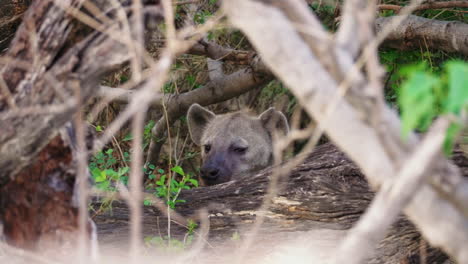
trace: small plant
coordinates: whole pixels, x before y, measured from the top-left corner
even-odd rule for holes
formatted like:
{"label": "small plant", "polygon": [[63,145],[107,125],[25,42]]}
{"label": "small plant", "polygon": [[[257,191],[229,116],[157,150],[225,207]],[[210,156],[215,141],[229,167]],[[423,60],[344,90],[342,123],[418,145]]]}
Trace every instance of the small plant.
{"label": "small plant", "polygon": [[[129,167],[125,166],[126,167],[115,168],[118,162],[118,160],[114,157],[113,153],[113,149],[108,149],[105,151],[101,151],[91,158],[91,162],[89,164],[89,168],[93,179],[96,184],[97,188],[108,191],[114,191],[117,182],[121,182],[127,186],[128,181],[128,177]],[[125,152],[124,155],[124,159],[129,158],[129,154]]]}
{"label": "small plant", "polygon": [[182,251],[192,244],[193,240],[193,235],[198,225],[196,222],[189,218],[187,227],[187,231],[182,241],[177,239],[166,236],[163,237],[159,236],[149,236],[144,238],[146,246],[151,247],[156,247],[157,249],[161,249],[167,252],[173,252],[177,253]]}
{"label": "small plant", "polygon": [[194,21],[198,24],[204,24],[208,18],[212,16],[212,13],[210,11],[202,10],[198,12],[197,12],[194,17]]}
{"label": "small plant", "polygon": [[[185,202],[185,200],[178,199],[180,192],[184,189],[191,189],[193,185],[194,187],[198,187],[198,180],[191,178],[190,174],[184,172],[180,166],[175,166],[170,170],[175,173],[183,177],[179,182],[176,177],[172,177],[169,179],[165,173],[164,175],[164,170],[160,169],[159,168],[158,172],[163,175],[155,182],[155,190],[154,195],[161,198],[165,199],[170,208],[174,209],[176,204],[179,203]],[[148,175],[150,179],[154,179],[157,177],[152,173]],[[150,165],[147,167],[151,168],[155,169],[156,168]]]}
{"label": "small plant", "polygon": [[[399,92],[398,102],[401,108],[402,116],[402,131],[404,138],[412,130],[417,129],[424,131],[429,127],[433,120],[438,115],[447,115],[460,118],[459,117],[468,110],[468,91],[467,87],[468,79],[468,64],[460,61],[451,61],[445,64],[444,70],[440,76],[437,76],[428,70],[425,64],[407,67],[401,71],[408,78],[403,84]],[[447,154],[451,152],[456,137],[462,126],[462,122],[453,122],[448,129],[444,146],[444,150]]]}
{"label": "small plant", "polygon": [[[145,125],[143,133],[143,150],[145,150],[149,145],[151,140],[152,132],[152,128],[153,128],[155,124],[155,120],[151,120]],[[129,133],[121,140],[126,141],[130,141],[133,139],[133,135],[130,133]]]}

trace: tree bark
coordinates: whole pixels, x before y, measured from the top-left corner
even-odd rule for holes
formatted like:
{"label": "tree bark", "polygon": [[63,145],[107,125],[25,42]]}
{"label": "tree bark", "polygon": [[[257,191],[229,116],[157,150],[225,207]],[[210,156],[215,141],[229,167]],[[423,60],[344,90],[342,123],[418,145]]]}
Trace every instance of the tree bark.
{"label": "tree bark", "polygon": [[[423,18],[418,16],[410,15],[401,24],[390,33],[384,42],[385,46],[406,50],[415,49],[422,47],[437,50],[442,50],[448,52],[456,52],[461,54],[468,55],[468,24],[456,21],[443,21]],[[392,17],[381,17],[376,20],[375,25],[377,31],[379,31],[394,18]]]}
{"label": "tree bark", "polygon": [[22,20],[21,21],[22,16],[30,4],[32,0],[2,0],[2,7],[0,10],[0,53],[6,49],[9,45],[14,36],[16,31]]}
{"label": "tree bark", "polygon": [[[68,121],[76,110],[76,101],[74,97],[77,89],[81,89],[80,93],[84,102],[89,98],[103,75],[129,60],[131,55],[126,45],[104,34],[97,32],[92,33],[74,46],[66,50],[62,50],[68,34],[72,17],[65,14],[61,7],[54,6],[54,1],[43,0],[34,2],[25,17],[24,22],[18,30],[9,50],[5,55],[11,61],[0,69],[2,75],[6,83],[9,94],[0,100],[0,169],[0,186],[4,184],[25,166],[29,164],[30,160],[41,150],[64,124]],[[76,7],[80,0],[71,0],[68,4]],[[34,34],[38,45],[34,51],[32,40]],[[98,3],[104,5],[110,4],[103,0]],[[59,111],[53,111],[53,107],[59,107]]]}
{"label": "tree bark", "polygon": [[[258,237],[266,237],[292,234],[321,229],[345,230],[350,228],[359,218],[369,204],[375,194],[370,190],[364,177],[357,166],[350,161],[348,157],[331,144],[327,143],[316,148],[303,163],[292,170],[287,180],[283,181],[279,193],[266,213],[266,220]],[[208,242],[212,245],[221,245],[232,237],[234,232],[238,232],[242,239],[250,228],[259,212],[257,211],[265,196],[272,170],[271,168],[237,181],[209,187],[198,188],[182,192],[179,198],[187,201],[177,205],[176,212],[188,218],[197,219],[197,211],[206,207],[209,211],[210,232]],[[399,221],[393,225],[386,238],[378,245],[377,254],[369,263],[395,263],[404,258],[418,253],[421,239],[420,234],[407,219],[400,217]],[[124,203],[115,201],[107,212],[94,215],[101,241],[105,244],[128,239],[128,224],[129,210]],[[153,207],[144,207],[143,230],[145,236],[167,236],[167,217]],[[468,176],[468,160],[461,151],[455,151],[453,158],[466,177]],[[188,229],[172,223],[171,236],[182,240]],[[443,258],[441,253],[430,250],[430,257]],[[97,208],[103,204],[96,202],[93,207]]]}

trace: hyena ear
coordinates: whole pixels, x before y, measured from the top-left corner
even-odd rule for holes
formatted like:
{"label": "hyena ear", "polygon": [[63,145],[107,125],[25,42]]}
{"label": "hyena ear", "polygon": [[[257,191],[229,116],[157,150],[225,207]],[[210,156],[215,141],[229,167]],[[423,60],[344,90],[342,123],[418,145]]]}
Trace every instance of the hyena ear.
{"label": "hyena ear", "polygon": [[191,137],[195,144],[201,146],[201,138],[204,130],[206,126],[216,115],[212,112],[203,107],[198,104],[192,104],[188,111],[187,117],[189,130]]}
{"label": "hyena ear", "polygon": [[289,127],[288,122],[285,116],[282,112],[275,110],[276,109],[272,107],[260,114],[258,118],[259,118],[263,125],[267,130],[270,134],[277,133],[279,133],[279,135],[286,135],[289,131]]}

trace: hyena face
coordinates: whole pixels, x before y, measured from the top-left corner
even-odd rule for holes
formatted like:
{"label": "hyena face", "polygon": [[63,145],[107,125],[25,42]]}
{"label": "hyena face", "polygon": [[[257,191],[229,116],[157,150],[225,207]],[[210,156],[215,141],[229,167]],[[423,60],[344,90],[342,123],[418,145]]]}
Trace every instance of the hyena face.
{"label": "hyena face", "polygon": [[188,123],[191,136],[193,141],[202,148],[202,157],[203,163],[200,171],[202,180],[205,185],[213,185],[229,181],[244,173],[256,171],[266,167],[272,163],[273,145],[272,138],[274,133],[282,134],[286,134],[289,129],[287,121],[284,115],[280,112],[272,108],[269,109],[257,117],[253,117],[243,112],[238,112],[220,115],[216,115],[210,111],[197,104],[193,104],[188,111]]}

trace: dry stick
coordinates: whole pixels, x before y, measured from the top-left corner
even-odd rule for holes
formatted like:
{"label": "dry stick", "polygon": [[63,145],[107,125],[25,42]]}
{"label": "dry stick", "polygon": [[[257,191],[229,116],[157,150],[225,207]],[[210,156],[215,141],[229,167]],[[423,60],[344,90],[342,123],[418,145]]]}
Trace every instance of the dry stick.
{"label": "dry stick", "polygon": [[[136,43],[131,36],[130,24],[124,10],[120,3],[116,0],[110,0],[114,3],[113,7],[117,7],[117,14],[116,18],[118,21],[113,25],[108,25],[100,23],[90,16],[76,8],[70,7],[66,8],[64,11],[86,25],[101,33],[106,35],[113,40],[131,47],[138,45],[144,51],[141,42]],[[144,62],[149,65],[153,65],[153,60],[151,56],[146,52],[141,53]],[[63,3],[56,1],[55,4],[62,8],[64,8]],[[122,30],[116,29],[116,27],[120,22],[123,28]],[[132,58],[136,56],[133,49],[129,49],[130,52],[132,52]],[[101,12],[101,16],[100,14],[99,17],[107,15]],[[97,7],[95,10],[91,6],[91,10],[97,11]],[[104,21],[112,21],[107,19]]]}
{"label": "dry stick", "polygon": [[143,6],[140,0],[133,0],[131,5],[133,15],[132,18],[133,32],[134,38],[132,38],[133,41],[127,44],[130,50],[132,50],[135,56],[132,56],[131,63],[132,74],[132,78],[137,84],[141,79],[141,72],[142,70],[141,59],[143,52],[144,39],[143,38],[144,33],[143,22],[142,10]]}
{"label": "dry stick", "polygon": [[[264,221],[265,216],[264,212],[268,209],[271,204],[272,199],[276,196],[278,180],[289,172],[295,167],[300,164],[315,147],[323,134],[327,125],[330,116],[334,111],[347,92],[350,86],[348,79],[353,79],[351,77],[344,80],[337,91],[332,97],[324,112],[324,116],[323,121],[318,123],[304,149],[294,158],[277,170],[273,171],[268,189],[261,206],[258,210],[260,213],[249,233],[249,236],[242,246],[238,255],[238,259],[237,263],[241,263],[259,230]],[[295,138],[299,139],[304,137],[312,131],[308,128],[299,131],[293,130],[291,135],[283,139],[277,144],[274,145],[275,149],[274,153],[275,159],[275,165],[278,166],[281,161],[280,154]],[[354,73],[351,71],[350,75]]]}
{"label": "dry stick", "polygon": [[445,133],[450,123],[447,119],[442,118],[437,120],[420,145],[409,158],[397,175],[393,182],[387,182],[382,186],[364,215],[360,219],[358,223],[351,229],[346,237],[339,247],[333,263],[339,264],[343,263],[354,264],[361,263],[370,257],[379,241],[384,238],[386,232],[390,226],[396,219],[406,204],[411,200],[412,196],[416,193],[430,173],[427,173],[436,157],[440,154],[440,150],[445,138]]}
{"label": "dry stick", "polygon": [[[94,152],[100,150],[111,138],[128,120],[137,111],[143,106],[147,106],[152,100],[152,96],[157,89],[158,91],[165,81],[167,76],[161,73],[167,73],[171,64],[173,58],[176,54],[187,50],[196,42],[196,38],[180,38],[184,40],[177,41],[177,45],[174,45],[174,50],[165,49],[161,54],[159,61],[156,64],[152,65],[148,73],[147,83],[137,92],[125,110],[119,116],[116,120],[114,120],[101,137],[95,144],[93,148]],[[198,28],[194,28],[194,35],[200,35],[205,33],[212,29],[220,18],[221,17],[217,16],[212,18]]]}
{"label": "dry stick", "polygon": [[142,238],[142,229],[141,225],[142,221],[142,178],[143,155],[142,151],[143,137],[143,131],[146,109],[140,109],[141,111],[137,112],[133,120],[132,129],[133,138],[132,145],[133,152],[131,158],[130,188],[130,201],[128,201],[131,213],[130,216],[130,256],[133,264],[138,258],[141,246]]}
{"label": "dry stick", "polygon": [[10,108],[11,109],[15,111],[18,110],[18,107],[17,107],[14,99],[3,77],[3,75],[0,75],[0,92]]}
{"label": "dry stick", "polygon": [[72,80],[70,84],[75,91],[75,95],[78,110],[74,119],[74,125],[76,133],[77,147],[76,155],[77,165],[77,176],[76,180],[78,184],[78,188],[74,190],[78,198],[79,213],[78,218],[78,253],[79,263],[87,263],[86,254],[88,244],[87,241],[88,237],[87,232],[87,228],[88,212],[87,208],[88,196],[88,189],[87,182],[88,184],[87,165],[87,153],[85,139],[85,130],[83,122],[82,107],[82,97],[80,84],[78,80]]}
{"label": "dry stick", "polygon": [[[174,24],[173,7],[170,0],[162,0],[162,4],[164,9],[164,17],[167,30],[166,35],[166,44],[168,49],[174,51],[176,50],[177,40],[175,25]],[[169,200],[171,196],[171,186],[172,178],[173,174],[171,170],[172,164],[172,155],[170,154],[169,157],[167,187],[166,185],[167,191],[167,199]],[[167,111],[166,106],[163,102],[163,113],[165,117],[167,127],[167,131],[169,139],[169,153],[173,153],[172,152],[172,145],[170,133],[170,127],[169,122],[167,116]],[[168,240],[168,244],[170,243],[171,235],[171,213],[170,206],[169,202],[167,204],[167,215],[168,219],[167,224]]]}
{"label": "dry stick", "polygon": [[[231,4],[226,8],[231,14],[231,20],[248,35],[253,45],[257,47],[263,47],[259,51],[265,60],[272,68],[293,91],[303,104],[307,106],[306,110],[320,120],[323,119],[322,109],[333,92],[325,87],[336,87],[335,83],[318,64],[305,45],[293,31],[283,16],[277,11],[257,3],[245,1],[238,1],[235,5],[230,2],[223,2],[227,5]],[[337,109],[336,113],[331,116],[330,125],[325,127],[330,137],[351,156],[356,160],[366,174],[370,176],[369,181],[374,184],[380,184],[391,178],[394,170],[393,163],[387,158],[382,146],[373,129],[363,122],[351,105],[346,102],[342,102]],[[465,241],[465,222],[458,212],[449,204],[437,199],[437,194],[425,185],[416,198],[418,202],[424,199],[431,199],[436,203],[431,207],[421,206],[413,201],[405,212],[419,225],[432,231],[424,233],[437,245],[443,245],[446,250],[461,260],[465,258],[467,252],[461,251],[462,247],[460,243],[453,243],[453,237],[458,241]],[[453,224],[442,232],[433,227],[431,223],[449,219]],[[385,118],[397,126],[396,117],[387,108]],[[434,210],[434,206],[445,213],[429,217]],[[316,72],[316,80],[312,81],[307,79],[311,72]],[[279,28],[273,31],[265,31],[264,28],[273,25]],[[288,43],[276,41],[286,35],[288,39]],[[356,143],[362,141],[362,137],[366,137],[366,141],[361,144],[356,149]],[[452,240],[447,239],[443,232],[450,232]],[[285,63],[284,56],[288,57],[290,63]],[[295,45],[293,51],[290,46],[292,42]],[[278,42],[275,46],[269,44],[273,42]],[[291,66],[294,70],[294,74],[287,74],[292,71]],[[295,67],[291,65],[301,65],[301,67]],[[368,155],[371,150],[373,155]],[[322,86],[316,86],[319,82]],[[396,130],[394,126],[390,129]]]}
{"label": "dry stick", "polygon": [[166,74],[169,70],[173,56],[170,51],[164,51],[160,59],[151,70],[152,76],[148,79],[146,84],[137,92],[125,109],[108,127],[100,138],[100,139],[96,141],[93,147],[93,151],[98,151],[113,138],[112,137],[135,113],[148,106],[152,99],[153,91],[158,88],[160,88],[166,79]]}
{"label": "dry stick", "polygon": [[[143,130],[147,107],[146,105],[136,113],[133,120],[132,131],[133,137],[132,146],[133,152],[131,158],[130,190],[131,198],[129,202],[130,210],[130,255],[132,263],[136,263],[140,252],[142,240],[142,229],[141,225],[142,221],[142,187],[143,177],[141,169],[143,165],[143,151],[142,147],[143,141]],[[132,52],[133,56],[131,57],[132,79],[135,83],[141,82],[142,72],[142,57],[143,33],[143,26],[142,5],[141,0],[133,0],[132,5],[133,38],[129,33],[127,40],[131,39],[134,41],[127,41],[128,50]]]}
{"label": "dry stick", "polygon": [[69,99],[63,103],[57,104],[53,104],[46,106],[40,106],[22,107],[17,110],[11,110],[3,111],[1,115],[3,119],[4,118],[20,117],[30,115],[44,115],[56,113],[62,113],[71,109],[72,108],[76,107],[76,103],[75,99]]}

